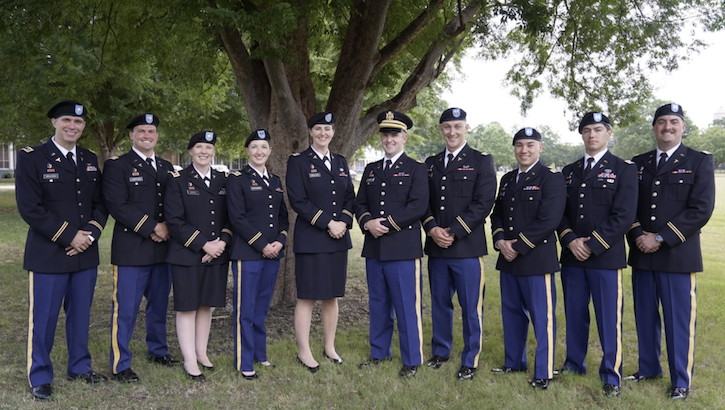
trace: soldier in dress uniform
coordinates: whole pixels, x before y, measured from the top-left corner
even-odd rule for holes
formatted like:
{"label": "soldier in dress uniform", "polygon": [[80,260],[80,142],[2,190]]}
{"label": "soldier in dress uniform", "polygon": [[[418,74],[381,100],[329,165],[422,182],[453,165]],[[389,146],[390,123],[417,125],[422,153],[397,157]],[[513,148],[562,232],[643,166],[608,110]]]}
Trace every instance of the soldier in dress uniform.
{"label": "soldier in dress uniform", "polygon": [[318,371],[319,365],[310,349],[309,338],[313,307],[317,300],[321,300],[321,312],[325,344],[323,355],[336,364],[344,363],[335,348],[335,338],[338,320],[338,298],[345,295],[348,253],[352,246],[349,230],[353,222],[354,190],[347,162],[343,156],[331,152],[328,147],[335,133],[334,125],[335,119],[333,112],[319,112],[310,117],[307,122],[309,135],[313,141],[307,150],[290,156],[287,164],[286,185],[290,205],[297,214],[294,231],[294,245],[297,300],[295,311],[295,331],[298,348],[298,361],[313,374]]}
{"label": "soldier in dress uniform", "polygon": [[253,380],[259,378],[252,365],[257,362],[264,366],[272,366],[267,358],[265,321],[268,313],[287,237],[287,230],[289,226],[288,213],[284,199],[281,179],[267,170],[266,163],[271,153],[271,136],[265,129],[252,131],[246,140],[245,146],[250,162],[242,171],[233,173],[227,183],[229,221],[235,234],[230,253],[232,261],[233,282],[234,366],[246,379]]}
{"label": "soldier in dress uniform", "polygon": [[526,349],[529,321],[533,324],[537,345],[535,356],[534,378],[529,384],[536,389],[547,389],[554,372],[554,356],[556,336],[556,324],[555,311],[556,295],[554,275],[559,269],[555,230],[561,220],[565,206],[566,190],[562,174],[546,167],[538,160],[543,148],[539,132],[532,128],[523,128],[514,135],[513,142],[515,155],[519,164],[518,168],[501,177],[499,191],[491,218],[493,242],[500,253],[496,267],[501,271],[500,280],[505,351],[505,361],[503,367],[492,369],[496,373],[524,372],[528,369]]}
{"label": "soldier in dress uniform", "polygon": [[229,267],[229,256],[227,245],[232,241],[232,232],[227,222],[226,189],[227,175],[213,169],[210,165],[215,153],[216,133],[209,131],[203,131],[193,135],[187,145],[193,163],[182,171],[172,173],[173,178],[168,182],[164,204],[166,220],[171,237],[167,262],[171,264],[177,334],[184,361],[183,366],[186,373],[193,381],[204,382],[205,378],[198,365],[212,372],[214,368],[207,355],[207,348],[213,307],[226,307],[226,286]]}
{"label": "soldier in dress uniform", "polygon": [[492,208],[496,190],[496,175],[492,157],[487,153],[482,153],[470,147],[466,142],[466,134],[469,129],[466,119],[466,112],[459,108],[449,108],[440,115],[439,126],[446,144],[445,150],[426,159],[430,197],[428,210],[423,219],[423,226],[427,233],[425,252],[429,255],[428,266],[432,305],[432,356],[427,362],[427,366],[436,369],[449,360],[453,342],[453,293],[457,292],[462,311],[464,348],[461,355],[461,366],[456,376],[461,380],[473,379],[477,368],[482,345],[483,303],[485,288],[485,279],[483,267],[483,257],[487,252],[484,223]]}
{"label": "soldier in dress uniform", "polygon": [[633,269],[633,296],[639,351],[639,371],[624,379],[636,381],[662,377],[660,361],[662,319],[659,312],[660,303],[664,318],[667,353],[672,387],[669,396],[674,400],[687,398],[694,367],[696,315],[696,273],[703,270],[700,242],[700,230],[708,221],[714,209],[715,197],[714,164],[711,153],[691,149],[682,144],[682,137],[685,127],[683,107],[672,102],[659,107],[654,114],[653,125],[657,149],[632,158],[639,173],[639,199],[636,219],[628,234],[630,245],[629,263]]}
{"label": "soldier in dress uniform", "polygon": [[147,358],[152,362],[167,365],[180,364],[169,354],[166,336],[166,318],[171,281],[171,273],[165,260],[168,252],[169,233],[165,222],[163,209],[164,191],[173,170],[171,163],[155,155],[154,149],[158,140],[158,117],[152,114],[142,114],[132,119],[127,126],[133,149],[119,157],[110,159],[104,164],[104,197],[107,208],[116,221],[114,228],[111,255],[111,262],[114,268],[111,320],[111,337],[110,364],[114,380],[125,382],[136,382],[140,380],[131,367],[132,353],[129,348],[141,300],[145,296],[147,300],[145,315],[146,325]]}
{"label": "soldier in dress uniform", "polygon": [[98,242],[107,219],[107,212],[103,204],[100,172],[96,155],[76,145],[86,125],[87,108],[75,101],[63,101],[52,107],[47,114],[56,132],[45,144],[24,148],[18,153],[15,184],[17,205],[21,216],[29,225],[23,266],[29,273],[29,289],[28,294],[29,310],[27,356],[27,373],[32,395],[39,400],[49,399],[52,394],[53,368],[50,358],[60,308],[63,303],[66,317],[66,337],[68,352],[67,379],[81,379],[89,383],[104,382],[107,378],[91,369],[91,357],[88,347],[90,312],[97,276],[97,267],[99,263]]}
{"label": "soldier in dress uniform", "polygon": [[403,365],[399,373],[401,377],[413,377],[423,360],[422,337],[422,285],[421,266],[422,250],[420,222],[427,209],[429,196],[424,165],[408,157],[403,150],[408,137],[407,132],[413,125],[412,120],[404,114],[393,111],[379,113],[377,118],[385,157],[366,166],[356,200],[356,217],[365,237],[362,256],[366,258],[366,268],[369,297],[371,357],[359,367],[375,365],[392,357],[392,339],[394,324],[393,311],[397,319]]}
{"label": "soldier in dress uniform", "polygon": [[622,330],[623,300],[622,269],[626,267],[625,236],[635,218],[637,202],[637,173],[632,161],[622,159],[609,152],[606,146],[612,135],[612,128],[608,117],[600,112],[589,112],[583,116],[578,128],[585,146],[584,157],[564,168],[563,173],[566,182],[567,198],[565,212],[558,229],[562,249],[561,262],[562,267],[561,276],[566,318],[566,360],[559,373],[586,374],[586,358],[589,336],[589,300],[593,301],[594,308],[603,355],[599,371],[605,395],[618,396],[622,372]]}

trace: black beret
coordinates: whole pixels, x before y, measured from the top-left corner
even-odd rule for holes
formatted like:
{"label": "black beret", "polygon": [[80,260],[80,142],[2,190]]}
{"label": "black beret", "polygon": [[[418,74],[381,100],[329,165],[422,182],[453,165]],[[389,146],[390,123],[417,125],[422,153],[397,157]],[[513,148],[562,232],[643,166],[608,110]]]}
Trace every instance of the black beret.
{"label": "black beret", "polygon": [[190,140],[187,149],[191,149],[195,145],[198,143],[207,143],[215,145],[217,139],[217,135],[211,131],[202,131],[193,135]]}
{"label": "black beret", "polygon": [[379,125],[379,132],[393,132],[406,131],[413,127],[413,121],[406,115],[396,111],[387,111],[385,112],[381,112],[377,117],[377,121]]}
{"label": "black beret", "polygon": [[578,129],[580,135],[584,126],[597,123],[605,123],[611,125],[610,121],[608,117],[602,113],[598,112],[587,112],[583,117],[580,122]]}
{"label": "black beret", "polygon": [[518,140],[530,139],[534,140],[541,141],[541,136],[539,132],[535,129],[530,127],[525,127],[527,128],[523,128],[516,133],[513,138],[513,145]]}
{"label": "black beret", "polygon": [[85,118],[87,115],[87,110],[83,105],[76,101],[71,100],[67,100],[58,103],[49,110],[47,114],[48,118],[57,118],[63,116],[77,116]]}
{"label": "black beret", "polygon": [[655,113],[652,123],[653,127],[656,121],[660,116],[669,115],[674,115],[678,116],[684,120],[684,112],[683,108],[679,105],[675,103],[669,103],[658,107]]}
{"label": "black beret", "polygon": [[334,124],[335,120],[333,112],[321,112],[315,114],[308,119],[307,124],[308,128],[312,128],[315,124],[326,124],[330,125]]}
{"label": "black beret", "polygon": [[463,109],[457,108],[449,108],[442,113],[439,120],[439,124],[447,121],[451,121],[466,120],[466,113]]}
{"label": "black beret", "polygon": [[247,138],[245,142],[245,148],[248,147],[251,142],[257,140],[261,140],[270,142],[271,138],[271,136],[268,131],[267,131],[263,129],[258,129],[260,130],[253,131]]}
{"label": "black beret", "polygon": [[126,126],[127,129],[132,130],[135,126],[140,125],[149,125],[158,126],[160,121],[158,117],[152,114],[143,114],[133,118]]}

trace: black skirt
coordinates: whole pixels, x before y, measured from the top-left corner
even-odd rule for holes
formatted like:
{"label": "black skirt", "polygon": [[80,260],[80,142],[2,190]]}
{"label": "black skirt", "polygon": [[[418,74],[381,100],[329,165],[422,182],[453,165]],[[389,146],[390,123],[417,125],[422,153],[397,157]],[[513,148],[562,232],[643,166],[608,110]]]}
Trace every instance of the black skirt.
{"label": "black skirt", "polygon": [[203,306],[214,307],[222,307],[226,306],[226,288],[229,265],[228,263],[198,266],[185,266],[172,264],[172,269],[174,304],[175,311],[194,311]]}
{"label": "black skirt", "polygon": [[345,291],[347,268],[347,258],[348,250],[329,253],[295,253],[295,266],[297,293],[297,299],[326,300],[344,296]]}

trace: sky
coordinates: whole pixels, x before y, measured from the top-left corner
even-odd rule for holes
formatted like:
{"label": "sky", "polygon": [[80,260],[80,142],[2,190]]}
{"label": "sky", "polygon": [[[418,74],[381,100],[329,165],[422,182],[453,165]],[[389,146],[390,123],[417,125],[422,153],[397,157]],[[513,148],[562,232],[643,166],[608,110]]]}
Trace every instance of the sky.
{"label": "sky", "polygon": [[[568,129],[568,119],[570,115],[563,100],[553,98],[547,93],[542,93],[534,102],[526,117],[521,116],[519,102],[503,84],[505,74],[512,65],[514,61],[487,61],[474,59],[475,50],[471,50],[462,61],[462,76],[457,76],[452,82],[451,90],[446,91],[441,97],[451,106],[463,108],[467,113],[467,120],[472,127],[497,121],[508,131],[515,130],[528,126],[547,125],[566,142],[574,143],[581,142],[579,134]],[[677,71],[667,74],[660,72],[653,73],[650,80],[654,87],[654,97],[664,100],[676,102],[682,106],[698,128],[703,129],[712,123],[714,113],[725,107],[725,75],[722,70],[722,62],[725,55],[725,32],[701,34],[700,38],[710,45],[698,54],[691,56],[690,60],[682,63]]]}

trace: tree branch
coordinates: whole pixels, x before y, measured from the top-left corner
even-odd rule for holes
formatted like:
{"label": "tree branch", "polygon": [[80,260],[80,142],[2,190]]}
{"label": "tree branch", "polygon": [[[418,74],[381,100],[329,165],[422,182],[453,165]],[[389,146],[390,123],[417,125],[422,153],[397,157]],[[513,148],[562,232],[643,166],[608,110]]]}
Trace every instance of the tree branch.
{"label": "tree branch", "polygon": [[384,67],[404,50],[435,18],[438,12],[445,2],[445,0],[431,0],[430,4],[426,8],[426,9],[392,40],[379,51],[379,59],[373,68],[369,78],[368,82],[372,80]]}

